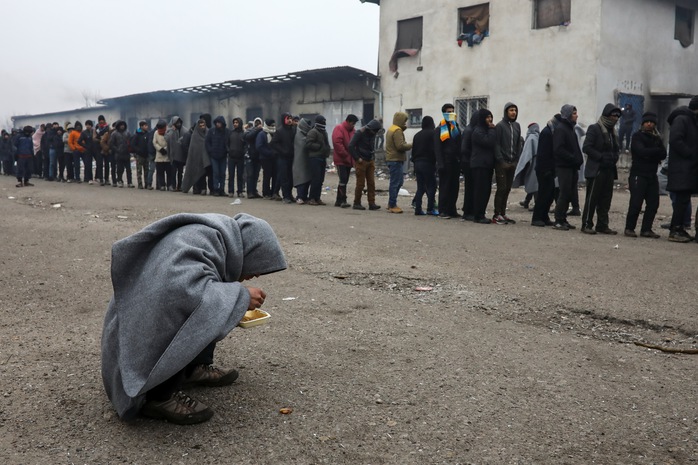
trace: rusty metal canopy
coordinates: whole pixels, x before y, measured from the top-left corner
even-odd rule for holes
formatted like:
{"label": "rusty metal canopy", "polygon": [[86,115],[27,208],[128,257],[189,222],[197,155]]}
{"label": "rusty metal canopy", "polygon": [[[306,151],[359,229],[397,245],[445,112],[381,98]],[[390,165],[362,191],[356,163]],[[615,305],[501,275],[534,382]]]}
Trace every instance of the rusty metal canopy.
{"label": "rusty metal canopy", "polygon": [[257,78],[225,81],[217,83],[185,87],[169,90],[162,90],[103,99],[96,103],[107,105],[133,100],[166,100],[178,96],[191,96],[221,93],[232,94],[283,87],[292,85],[328,83],[362,79],[378,79],[374,74],[352,67],[345,66],[302,71],[286,74]]}

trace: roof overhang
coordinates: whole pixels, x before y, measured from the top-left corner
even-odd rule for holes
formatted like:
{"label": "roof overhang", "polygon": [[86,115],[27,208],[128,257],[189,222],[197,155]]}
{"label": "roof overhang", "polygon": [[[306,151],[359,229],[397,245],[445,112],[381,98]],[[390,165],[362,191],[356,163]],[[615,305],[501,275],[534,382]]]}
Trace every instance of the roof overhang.
{"label": "roof overhang", "polygon": [[691,98],[695,95],[691,94],[682,92],[660,91],[651,91],[649,96],[653,99],[660,100],[674,100],[687,98]]}

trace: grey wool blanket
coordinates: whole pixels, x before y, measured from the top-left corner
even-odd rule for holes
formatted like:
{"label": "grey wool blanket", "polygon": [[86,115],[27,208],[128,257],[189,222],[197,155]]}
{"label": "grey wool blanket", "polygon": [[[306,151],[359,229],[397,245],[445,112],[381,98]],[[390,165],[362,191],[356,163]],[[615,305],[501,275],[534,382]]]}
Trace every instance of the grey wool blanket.
{"label": "grey wool blanket", "polygon": [[102,373],[105,389],[119,416],[125,420],[135,419],[144,403],[146,392],[178,373],[210,343],[224,338],[239,322],[248,308],[250,299],[248,291],[239,281],[241,277],[267,274],[285,269],[287,264],[276,235],[267,222],[243,213],[232,217],[216,214],[191,214],[183,213],[164,218],[113,244],[111,273],[114,293],[107,310],[102,337]]}

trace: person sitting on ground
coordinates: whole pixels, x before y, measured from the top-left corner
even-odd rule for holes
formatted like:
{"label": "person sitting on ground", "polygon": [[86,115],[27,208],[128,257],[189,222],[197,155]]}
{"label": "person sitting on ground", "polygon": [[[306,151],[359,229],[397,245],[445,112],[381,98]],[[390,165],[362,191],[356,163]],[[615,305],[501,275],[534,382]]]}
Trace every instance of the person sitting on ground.
{"label": "person sitting on ground", "polygon": [[130,421],[141,415],[180,424],[194,424],[209,420],[214,415],[211,409],[180,391],[183,385],[194,385],[216,387],[232,384],[239,375],[236,370],[224,370],[212,366],[216,343],[236,327],[248,310],[257,308],[264,304],[266,295],[263,289],[243,286],[242,281],[286,269],[287,263],[275,233],[266,221],[241,213],[232,218],[224,215],[183,213],[164,218],[115,243],[112,248],[111,274],[114,293],[107,310],[102,337],[102,377],[106,392],[121,420]]}

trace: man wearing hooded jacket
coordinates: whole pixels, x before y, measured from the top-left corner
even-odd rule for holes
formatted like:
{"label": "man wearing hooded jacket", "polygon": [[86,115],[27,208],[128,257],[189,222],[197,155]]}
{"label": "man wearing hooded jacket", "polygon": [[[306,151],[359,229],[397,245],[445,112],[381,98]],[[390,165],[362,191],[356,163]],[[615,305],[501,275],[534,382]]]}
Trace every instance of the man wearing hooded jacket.
{"label": "man wearing hooded jacket", "polygon": [[518,108],[514,103],[508,102],[505,106],[502,120],[495,127],[496,138],[495,161],[495,171],[497,187],[494,202],[494,212],[493,223],[499,224],[516,223],[506,216],[506,208],[513,181],[516,168],[521,152],[523,144],[520,125],[517,121],[518,115]]}
{"label": "man wearing hooded jacket", "polygon": [[[293,181],[292,176],[292,169],[294,153],[295,126],[293,120],[293,116],[289,113],[284,113],[281,117],[282,124],[275,132],[269,145],[274,152],[276,160],[276,168],[278,184],[281,189],[283,203],[292,204],[296,202],[292,194]],[[275,191],[274,195],[278,195]]]}
{"label": "man wearing hooded jacket", "polygon": [[[618,233],[609,227],[609,214],[613,193],[613,181],[618,178],[616,164],[619,158],[620,146],[615,127],[621,114],[621,110],[610,102],[605,107],[598,122],[589,126],[582,150],[587,154],[587,161],[585,166],[586,190],[586,197],[583,211],[581,232],[593,235],[597,233],[614,235]],[[597,222],[595,231],[593,218],[596,212]]]}
{"label": "man wearing hooded jacket", "polygon": [[567,211],[578,183],[578,171],[584,160],[577,136],[574,129],[578,118],[577,108],[572,105],[564,104],[560,111],[560,121],[553,134],[553,153],[556,175],[558,180],[559,192],[556,204],[554,229],[565,231],[576,228],[567,221]]}

